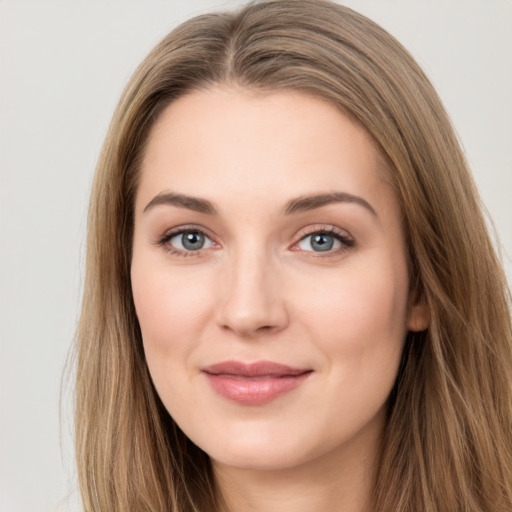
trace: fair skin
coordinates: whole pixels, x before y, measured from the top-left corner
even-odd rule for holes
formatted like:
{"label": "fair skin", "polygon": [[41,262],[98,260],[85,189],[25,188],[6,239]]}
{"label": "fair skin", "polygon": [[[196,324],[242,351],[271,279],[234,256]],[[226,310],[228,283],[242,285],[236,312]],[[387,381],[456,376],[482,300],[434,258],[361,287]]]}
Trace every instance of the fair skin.
{"label": "fair skin", "polygon": [[[220,86],[190,93],[169,105],[152,129],[144,157],[135,208],[135,226],[131,275],[133,294],[150,373],[165,407],[184,432],[211,457],[218,489],[229,511],[362,512],[366,506],[374,474],[379,440],[385,420],[386,401],[394,383],[407,330],[423,330],[429,321],[427,308],[410,300],[406,252],[398,205],[386,177],[386,166],[368,134],[331,105],[312,96],[288,91],[264,95],[229,86]],[[260,374],[232,375],[222,364],[234,362],[246,369],[250,363],[271,362],[294,370],[293,376],[271,374],[262,363]],[[222,365],[221,375],[210,369]]]}

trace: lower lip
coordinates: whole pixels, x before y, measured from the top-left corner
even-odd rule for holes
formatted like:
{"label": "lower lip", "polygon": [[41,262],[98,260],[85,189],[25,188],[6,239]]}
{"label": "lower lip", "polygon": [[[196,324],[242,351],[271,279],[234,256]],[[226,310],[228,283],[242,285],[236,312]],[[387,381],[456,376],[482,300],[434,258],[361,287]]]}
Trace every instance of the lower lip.
{"label": "lower lip", "polygon": [[252,378],[227,375],[216,375],[205,373],[213,389],[221,396],[235,402],[245,405],[261,405],[272,401],[280,396],[297,388],[304,382],[311,372],[307,372],[299,375],[293,376],[274,377],[276,376]]}

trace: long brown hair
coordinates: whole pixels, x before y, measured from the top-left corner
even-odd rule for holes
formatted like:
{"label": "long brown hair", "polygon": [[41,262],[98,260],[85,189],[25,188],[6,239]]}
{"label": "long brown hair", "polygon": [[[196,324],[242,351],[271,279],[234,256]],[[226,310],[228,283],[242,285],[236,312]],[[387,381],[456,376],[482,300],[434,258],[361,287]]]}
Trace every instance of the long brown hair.
{"label": "long brown hair", "polygon": [[363,125],[379,145],[389,164],[389,175],[401,207],[410,260],[412,292],[430,305],[431,323],[427,331],[408,335],[397,381],[389,401],[389,417],[383,436],[374,489],[374,509],[381,512],[430,511],[509,512],[512,508],[512,338],[510,303],[505,278],[487,231],[479,199],[462,152],[445,111],[429,80],[404,48],[377,24],[345,7],[321,0],[273,0],[249,4],[238,12],[202,15],[179,26],[152,51],[132,77],[117,107],[98,164],[91,199],[88,232],[85,289],[77,339],[76,440],[80,484],[85,510],[111,512],[174,511],[215,511],[215,494],[209,458],[189,441],[165,411],[153,387],[144,358],[140,332],[131,296],[130,271],[134,203],[139,169],[149,131],[166,105],[185,93],[215,84],[232,83],[257,91],[294,90],[321,97]]}

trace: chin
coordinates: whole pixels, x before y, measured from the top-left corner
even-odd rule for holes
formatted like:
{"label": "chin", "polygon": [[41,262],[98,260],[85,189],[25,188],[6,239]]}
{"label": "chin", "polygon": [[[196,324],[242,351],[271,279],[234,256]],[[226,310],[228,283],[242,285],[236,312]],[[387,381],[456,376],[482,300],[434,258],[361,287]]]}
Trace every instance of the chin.
{"label": "chin", "polygon": [[230,425],[225,423],[215,426],[215,421],[210,424],[211,429],[203,429],[189,433],[193,441],[210,456],[214,464],[243,470],[264,471],[277,471],[311,467],[317,463],[330,463],[335,461],[359,459],[364,454],[374,457],[383,427],[385,411],[383,407],[379,413],[363,421],[357,421],[336,425],[306,425],[296,419],[292,422],[241,421]]}
{"label": "chin", "polygon": [[235,432],[226,430],[219,436],[197,437],[192,434],[191,438],[193,442],[209,455],[213,462],[230,467],[248,470],[270,470],[287,469],[301,464],[305,459],[304,446],[308,444],[302,440],[289,438],[285,440],[280,436],[275,435],[270,431],[265,433],[257,430],[245,429],[245,432]]}
{"label": "chin", "polygon": [[305,462],[299,454],[295,453],[285,452],[281,450],[276,451],[275,446],[262,449],[231,450],[227,453],[211,454],[212,462],[242,470],[255,471],[274,471],[291,469],[300,465]]}
{"label": "chin", "polygon": [[200,447],[211,457],[214,463],[243,470],[264,471],[271,471],[288,470],[302,466],[318,458],[322,458],[328,453],[336,449],[336,442],[319,443],[319,436],[313,436],[307,439],[303,436],[284,435],[269,431],[265,433],[252,431],[253,433],[247,432],[243,435],[228,435],[221,439],[210,439]]}

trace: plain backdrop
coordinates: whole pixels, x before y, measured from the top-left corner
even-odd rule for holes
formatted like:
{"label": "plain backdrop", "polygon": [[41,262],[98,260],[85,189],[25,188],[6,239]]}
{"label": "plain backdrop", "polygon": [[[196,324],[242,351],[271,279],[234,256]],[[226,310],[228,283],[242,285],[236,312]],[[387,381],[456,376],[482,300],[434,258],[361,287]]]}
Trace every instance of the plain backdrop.
{"label": "plain backdrop", "polygon": [[[0,505],[1,512],[69,511],[78,510],[73,462],[70,405],[72,376],[64,379],[63,406],[59,409],[61,378],[78,316],[84,255],[87,201],[94,167],[113,109],[126,81],[147,52],[172,28],[190,16],[214,9],[236,7],[240,1],[193,0],[181,1],[148,0],[58,1],[0,0],[0,332],[1,336]],[[483,199],[495,223],[508,276],[512,274],[512,0],[355,0],[343,2],[382,24],[412,52],[434,82],[452,118],[470,162]]]}

